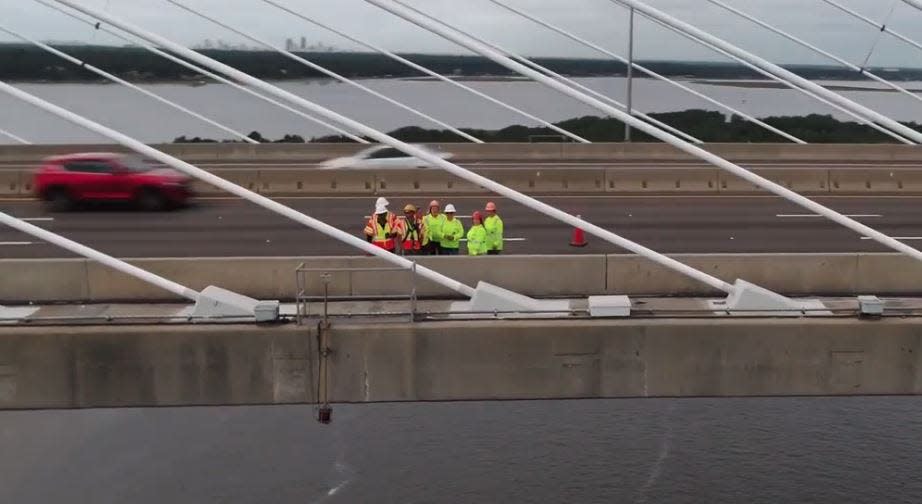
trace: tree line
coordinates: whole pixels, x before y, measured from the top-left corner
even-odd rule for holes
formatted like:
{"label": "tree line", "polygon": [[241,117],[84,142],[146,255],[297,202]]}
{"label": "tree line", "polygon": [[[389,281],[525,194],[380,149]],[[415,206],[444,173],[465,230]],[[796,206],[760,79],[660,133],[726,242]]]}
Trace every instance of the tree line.
{"label": "tree line", "polygon": [[[54,44],[58,48],[85,62],[132,81],[201,81],[205,77],[138,47],[131,46],[69,45]],[[98,75],[63,60],[33,45],[0,43],[0,79],[13,81],[96,82],[101,79]],[[199,52],[260,78],[277,80],[324,78],[323,74],[275,52],[243,50],[211,49]],[[305,58],[350,78],[402,78],[423,77],[421,73],[379,54],[358,52],[298,52]],[[406,58],[442,74],[473,77],[493,76],[510,77],[516,75],[508,69],[480,56],[416,54],[403,54]],[[645,65],[665,76],[716,79],[758,79],[762,77],[748,68],[735,63],[663,61],[641,61]],[[595,76],[623,76],[627,72],[624,64],[608,59],[576,58],[532,58],[538,63],[566,75],[578,77]],[[861,78],[857,72],[834,67],[806,65],[788,65],[788,69],[810,79],[851,80]],[[922,69],[873,69],[892,80],[922,80]]]}
{"label": "tree line", "polygon": [[[687,110],[678,112],[654,113],[650,116],[706,142],[741,142],[762,143],[783,142],[787,140],[761,127],[735,115],[729,117],[719,111]],[[841,121],[829,115],[812,114],[805,116],[783,116],[762,118],[764,122],[810,143],[895,143],[894,139],[868,126],[855,122]],[[586,116],[554,123],[561,127],[593,142],[620,142],[624,140],[625,123],[610,117]],[[461,128],[466,132],[487,142],[531,142],[570,141],[565,137],[549,128],[515,125],[496,130]],[[415,143],[449,143],[466,141],[450,131],[409,126],[390,131],[388,134],[403,141]],[[294,134],[287,134],[283,138],[274,140],[265,138],[255,130],[248,136],[262,143],[327,143],[352,142],[348,138],[338,135],[307,138]],[[175,139],[175,143],[212,143],[220,140],[182,136]],[[656,142],[654,138],[636,129],[631,137],[637,142]],[[922,131],[922,125],[914,122],[902,123],[918,131]]]}

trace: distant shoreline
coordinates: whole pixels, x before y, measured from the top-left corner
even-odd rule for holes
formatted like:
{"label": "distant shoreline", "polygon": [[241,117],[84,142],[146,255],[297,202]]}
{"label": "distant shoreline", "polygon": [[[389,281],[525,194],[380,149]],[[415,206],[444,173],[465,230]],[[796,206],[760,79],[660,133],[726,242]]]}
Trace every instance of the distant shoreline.
{"label": "distant shoreline", "polygon": [[[758,89],[788,89],[788,86],[776,81],[767,80],[759,81],[747,79],[732,80],[732,79],[694,79],[689,82],[696,84],[719,86]],[[857,85],[831,84],[827,84],[822,87],[832,91],[886,92],[899,92],[897,89]],[[908,91],[916,93],[922,93],[922,88],[907,88]],[[830,81],[842,82],[842,79],[830,79]],[[854,82],[863,82],[863,79],[855,79]],[[822,79],[816,82],[824,82]]]}
{"label": "distant shoreline", "polygon": [[[119,46],[55,44],[56,48],[129,81],[137,82],[200,85],[206,77],[135,46]],[[100,82],[99,76],[79,66],[71,64],[30,44],[0,43],[0,80],[14,82],[57,83]],[[299,52],[298,55],[332,71],[353,79],[405,79],[409,81],[426,81],[433,78],[380,54],[363,52]],[[285,55],[269,51],[206,49],[200,53],[261,79],[279,81],[296,81],[310,79],[325,79],[325,74],[294,61]],[[467,81],[514,81],[523,79],[518,74],[486,58],[468,55],[414,53],[401,56],[442,75]],[[761,75],[739,64],[708,61],[641,60],[637,62],[662,75],[678,79],[698,79],[718,82],[730,80],[759,80]],[[624,77],[627,69],[624,63],[610,59],[586,58],[530,57],[531,61],[570,77]],[[811,80],[856,81],[860,77],[856,72],[838,67],[791,64],[783,67]],[[872,68],[874,72],[895,81],[922,81],[922,68]]]}

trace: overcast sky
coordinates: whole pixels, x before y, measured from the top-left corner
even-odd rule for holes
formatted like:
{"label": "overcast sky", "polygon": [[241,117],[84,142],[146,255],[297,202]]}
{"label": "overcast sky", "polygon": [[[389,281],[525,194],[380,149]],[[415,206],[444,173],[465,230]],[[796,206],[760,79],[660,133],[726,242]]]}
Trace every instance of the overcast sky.
{"label": "overcast sky", "polygon": [[[880,35],[879,31],[818,0],[723,0],[857,64],[861,64]],[[502,9],[487,0],[408,0],[411,4],[471,32],[530,56],[599,56],[592,51]],[[462,49],[360,0],[277,0],[317,19],[392,50],[434,53],[465,53]],[[647,0],[652,5],[774,61],[786,63],[829,63],[819,56],[703,0]],[[510,4],[545,18],[600,45],[621,53],[626,51],[627,10],[607,0],[503,0]],[[288,38],[306,37],[309,44],[321,43],[349,50],[353,45],[257,0],[181,0],[187,4],[280,45]],[[84,4],[101,8],[187,45],[200,45],[205,39],[220,40],[230,44],[257,45],[181,10],[163,0],[81,0]],[[109,34],[99,32],[31,0],[0,0],[0,23],[40,39],[123,45]],[[638,58],[723,61],[722,57],[690,43],[638,17],[636,51]],[[922,12],[898,0],[838,0],[874,20],[887,20],[888,26],[922,42]],[[922,67],[922,52],[886,36],[880,38],[870,62],[874,65]],[[0,40],[15,40],[0,33]]]}

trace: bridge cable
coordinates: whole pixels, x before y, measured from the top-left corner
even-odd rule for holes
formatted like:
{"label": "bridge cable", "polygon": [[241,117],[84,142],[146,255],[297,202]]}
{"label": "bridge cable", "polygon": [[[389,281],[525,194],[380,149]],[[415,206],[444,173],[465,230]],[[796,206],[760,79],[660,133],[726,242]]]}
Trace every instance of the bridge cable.
{"label": "bridge cable", "polygon": [[325,24],[272,0],[259,0],[297,17],[316,26],[338,35],[350,41],[377,52],[416,70],[507,109],[536,122],[571,139],[581,143],[591,143],[590,141],[541,118],[475,89],[456,80],[443,75],[407,59],[382,47],[350,35]]}
{"label": "bridge cable", "polygon": [[90,21],[57,5],[52,4],[47,0],[33,0],[39,3],[64,14],[74,19],[91,26],[96,30],[105,32],[130,44],[137,45],[156,55],[160,56],[223,84],[227,85],[274,105],[338,133],[358,143],[369,144],[370,142],[345,130],[278,101],[271,99],[233,81],[225,78],[159,49],[138,39],[134,39],[124,36],[113,30],[103,27],[101,23]]}
{"label": "bridge cable", "polygon": [[918,101],[922,102],[922,97],[897,84],[887,80],[877,75],[842,58],[822,49],[817,46],[778,28],[734,7],[727,4],[721,0],[705,0],[711,3],[752,22],[769,30],[797,44],[807,48],[814,52],[834,61],[873,80],[910,97]]}
{"label": "bridge cable", "polygon": [[[875,21],[866,16],[861,14],[856,11],[845,6],[835,0],[820,0],[862,21],[867,24],[876,28],[882,32],[887,33],[896,38],[918,49],[922,50],[922,43],[919,42],[890,28],[884,24]],[[910,3],[915,7],[922,8],[922,5],[915,3]],[[909,0],[902,1],[909,3]]]}
{"label": "bridge cable", "polygon": [[[570,78],[564,76],[552,70],[499,45],[455,27],[410,5],[402,4],[407,8],[446,28],[485,45],[502,54],[545,75],[549,76],[570,86],[626,111],[626,105],[608,96],[598,92]],[[670,132],[695,144],[703,144],[703,141],[635,109],[631,111],[633,115]]]}
{"label": "bridge cable", "polygon": [[107,72],[46,44],[4,26],[0,24],[1,31],[34,45],[52,54],[114,82],[145,95],[170,107],[209,124],[226,132],[248,143],[255,144],[260,143],[242,133],[170,100],[131,83],[113,74]]}
{"label": "bridge cable", "polygon": [[256,43],[264,46],[303,65],[313,69],[348,85],[352,86],[444,128],[453,133],[474,143],[484,143],[483,141],[447,123],[437,119],[419,110],[387,96],[351,79],[297,55],[292,52],[277,46],[261,38],[243,31],[191,7],[177,0],[164,0],[184,10]]}
{"label": "bridge cable", "polygon": [[807,142],[770,125],[750,115],[670,78],[656,72],[642,64],[634,63],[616,53],[538,17],[529,13],[511,6],[499,0],[488,0],[500,7],[534,22],[566,37],[580,44],[632,67],[656,79],[667,83],[691,94],[761,127],[794,143],[801,144],[806,144]]}
{"label": "bridge cable", "polygon": [[853,118],[860,123],[870,127],[907,145],[916,145],[916,143],[901,136],[890,130],[879,125],[865,117],[854,112],[838,104],[832,102],[815,93],[794,84],[755,65],[744,59],[730,53],[708,42],[644,14],[639,13],[646,19],[676,34],[710,49],[730,59],[735,61],[757,73],[820,102]]}
{"label": "bridge cable", "polygon": [[25,145],[30,145],[33,143],[9,131],[0,128],[0,136],[4,136],[9,138],[13,140],[18,143]]}
{"label": "bridge cable", "polygon": [[922,142],[922,133],[906,126],[885,115],[875,111],[848,98],[825,88],[782,67],[674,17],[639,0],[608,0],[613,3],[635,8],[639,12],[643,12],[668,24],[706,40],[719,47],[737,55],[766,70],[824,97],[872,120],[916,142]]}
{"label": "bridge cable", "polygon": [[[884,34],[884,29],[876,31],[873,43],[872,43],[868,52],[862,63],[861,68],[866,68],[878,45],[882,39]],[[887,24],[890,20],[895,10],[897,3],[901,0],[894,0],[889,11],[882,24],[885,29]]]}

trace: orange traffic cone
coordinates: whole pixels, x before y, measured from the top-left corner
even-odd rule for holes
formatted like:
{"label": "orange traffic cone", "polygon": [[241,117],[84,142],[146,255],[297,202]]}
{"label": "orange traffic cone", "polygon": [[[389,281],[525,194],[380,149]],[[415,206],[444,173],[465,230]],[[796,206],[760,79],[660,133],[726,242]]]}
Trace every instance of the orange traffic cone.
{"label": "orange traffic cone", "polygon": [[[588,241],[586,240],[584,231],[579,228],[574,228],[571,241],[569,246],[576,247],[584,247],[588,245]],[[576,217],[581,218],[579,215]]]}

